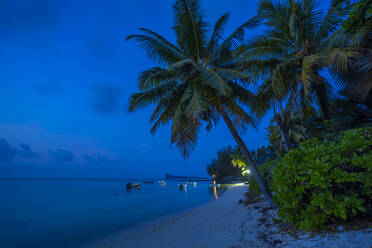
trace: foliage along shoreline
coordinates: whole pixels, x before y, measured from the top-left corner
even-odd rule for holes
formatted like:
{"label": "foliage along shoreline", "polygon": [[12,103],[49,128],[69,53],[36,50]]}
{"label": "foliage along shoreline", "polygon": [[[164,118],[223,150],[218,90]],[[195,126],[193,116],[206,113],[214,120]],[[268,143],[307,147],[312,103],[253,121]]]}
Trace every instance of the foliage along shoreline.
{"label": "foliage along shoreline", "polygon": [[[322,12],[316,0],[262,0],[258,2],[256,15],[225,36],[224,29],[229,17],[228,13],[221,16],[212,29],[205,17],[201,1],[195,0],[176,0],[173,4],[175,43],[150,29],[140,28],[138,33],[128,36],[126,40],[134,40],[157,65],[140,73],[138,80],[139,92],[132,94],[129,100],[129,110],[134,111],[145,106],[156,105],[149,120],[153,125],[151,132],[155,133],[160,126],[171,124],[171,144],[175,144],[186,159],[196,147],[200,128],[205,127],[208,131],[223,120],[237,144],[237,148],[227,148],[232,160],[221,164],[238,166],[252,176],[252,186],[261,191],[270,205],[277,208],[282,220],[293,224],[305,230],[326,228],[327,224],[340,221],[347,221],[364,214],[371,216],[371,180],[371,131],[368,127],[372,122],[372,0],[351,1],[347,0],[332,0],[328,10]],[[273,111],[273,117],[268,128],[270,145],[262,150],[272,158],[260,166],[256,156],[260,153],[249,151],[241,134],[250,126],[255,127],[258,120],[269,111]],[[311,156],[308,151],[315,151],[318,146],[334,152],[333,156],[322,153],[309,164],[301,158]],[[330,167],[339,173],[329,182],[317,174]],[[245,35],[247,29],[253,30],[261,26],[264,30],[247,41]],[[289,174],[282,173],[280,167],[292,173],[298,167],[297,176],[280,183]],[[308,192],[304,189],[313,183],[314,177],[322,181]],[[291,195],[298,181],[302,182],[297,195]],[[367,138],[362,138],[357,145],[347,137],[361,138],[365,133]],[[296,177],[304,171],[310,172],[308,177]],[[294,159],[289,159],[302,151],[304,156]],[[215,170],[213,164],[208,167],[211,172]],[[221,159],[226,160],[226,154],[221,154]],[[312,199],[309,203],[302,195]],[[342,158],[344,150],[348,155]],[[338,84],[335,89],[331,82]]]}

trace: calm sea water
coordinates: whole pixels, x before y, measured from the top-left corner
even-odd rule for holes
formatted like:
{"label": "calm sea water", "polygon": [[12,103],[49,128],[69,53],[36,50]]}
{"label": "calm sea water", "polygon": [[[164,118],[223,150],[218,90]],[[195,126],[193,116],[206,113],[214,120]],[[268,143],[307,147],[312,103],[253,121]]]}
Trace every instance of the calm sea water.
{"label": "calm sea water", "polygon": [[[154,184],[143,184],[139,190],[126,191],[126,185],[127,181],[123,180],[0,180],[0,248],[34,248],[54,247],[59,248],[74,247],[116,231],[125,228],[172,213],[196,206],[218,197],[217,193],[207,182],[199,183],[196,187],[188,186],[186,191],[180,191],[177,185],[179,182],[168,182],[165,187],[160,186],[156,180]],[[142,182],[142,180],[133,180],[130,182]]]}

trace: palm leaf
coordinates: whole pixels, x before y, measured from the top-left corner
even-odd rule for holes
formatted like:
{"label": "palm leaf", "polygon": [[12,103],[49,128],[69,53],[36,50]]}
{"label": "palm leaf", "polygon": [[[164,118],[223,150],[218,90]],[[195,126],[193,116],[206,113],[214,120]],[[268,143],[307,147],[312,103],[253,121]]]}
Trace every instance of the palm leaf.
{"label": "palm leaf", "polygon": [[177,0],[173,7],[175,15],[175,24],[174,28],[176,32],[177,42],[187,56],[187,57],[191,58],[195,56],[195,60],[199,63],[203,51],[201,50],[204,46],[206,42],[207,28],[209,24],[203,20],[203,12],[200,1],[196,0]]}
{"label": "palm leaf", "polygon": [[158,86],[152,88],[148,90],[133,94],[130,96],[129,105],[129,111],[133,111],[136,109],[155,103],[161,99],[163,95],[167,94],[167,93],[177,85],[177,82],[176,82],[172,80],[170,81],[164,82]]}
{"label": "palm leaf", "polygon": [[232,91],[229,85],[217,72],[210,68],[205,68],[201,73],[200,75],[204,83],[209,86],[216,90],[218,95],[221,96],[226,96],[230,95]]}
{"label": "palm leaf", "polygon": [[229,13],[226,13],[219,18],[214,27],[214,29],[210,39],[207,45],[207,51],[211,51],[216,48],[219,42],[222,38],[223,32],[224,32],[224,28],[227,22],[229,17]]}
{"label": "palm leaf", "polygon": [[153,67],[140,73],[138,80],[140,90],[147,90],[151,88],[155,87],[159,85],[163,82],[168,80],[172,78],[171,72],[170,74],[166,69],[159,67]]}
{"label": "palm leaf", "polygon": [[185,59],[184,55],[177,49],[175,49],[173,45],[170,45],[166,42],[151,35],[135,34],[136,35],[131,35],[127,37],[127,41],[133,39],[138,42],[149,58],[157,62],[162,65],[167,65],[176,62],[180,60]]}

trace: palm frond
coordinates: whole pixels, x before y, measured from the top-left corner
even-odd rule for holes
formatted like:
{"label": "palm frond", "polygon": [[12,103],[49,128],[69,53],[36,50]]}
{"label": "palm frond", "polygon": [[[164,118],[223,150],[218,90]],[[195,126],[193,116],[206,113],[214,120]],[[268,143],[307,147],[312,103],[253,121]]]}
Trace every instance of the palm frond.
{"label": "palm frond", "polygon": [[160,100],[162,96],[166,94],[177,85],[177,82],[176,82],[172,80],[170,81],[164,82],[158,86],[152,88],[148,90],[140,92],[141,93],[135,93],[130,96],[129,103],[129,111],[133,111],[136,109],[153,104]]}
{"label": "palm frond", "polygon": [[225,13],[227,14],[222,15],[217,21],[214,27],[214,29],[210,39],[207,45],[206,51],[211,51],[216,48],[219,43],[219,41],[224,37],[222,37],[226,23],[227,23],[229,17],[229,13]]}
{"label": "palm frond", "polygon": [[316,97],[317,102],[322,114],[325,119],[330,119],[330,105],[329,105],[331,97],[332,87],[329,83],[323,76],[319,75],[317,75],[315,80],[313,80],[311,86],[314,93]]}
{"label": "palm frond", "polygon": [[203,83],[216,90],[218,95],[221,96],[229,96],[232,92],[232,91],[229,85],[217,72],[210,68],[204,68],[206,69],[202,70],[200,75],[202,79]]}
{"label": "palm frond", "polygon": [[247,113],[235,100],[231,99],[225,99],[224,104],[225,108],[230,115],[233,119],[233,123],[235,127],[239,132],[244,133],[248,127],[250,125],[256,128],[255,122],[256,123],[255,117]]}
{"label": "palm frond", "polygon": [[200,122],[194,122],[191,120],[186,118],[182,118],[183,124],[180,126],[175,126],[174,123],[172,127],[171,138],[171,144],[176,144],[177,147],[181,152],[184,158],[188,158],[196,146],[197,142],[198,134],[201,126]]}
{"label": "palm frond", "polygon": [[176,72],[181,70],[185,70],[185,67],[193,67],[198,70],[200,69],[198,65],[198,64],[195,63],[194,60],[190,59],[185,59],[176,62],[170,65],[167,70],[171,72]]}
{"label": "palm frond", "polygon": [[150,118],[150,122],[154,122],[157,118],[159,118],[162,113],[170,106],[177,108],[177,107],[180,103],[181,97],[182,97],[185,90],[185,85],[181,84],[168,91],[167,94],[163,94],[160,100],[159,101],[157,106],[153,112]]}
{"label": "palm frond", "polygon": [[173,45],[171,45],[163,40],[158,38],[151,35],[138,34],[134,34],[127,37],[127,41],[133,39],[138,42],[149,58],[153,60],[162,65],[167,65],[175,62],[179,60],[185,59],[184,55],[177,49],[175,49]]}
{"label": "palm frond", "polygon": [[207,29],[209,23],[203,20],[203,10],[201,6],[201,2],[197,0],[176,0],[176,1],[173,7],[175,15],[175,24],[174,29],[176,33],[177,41],[178,45],[182,48],[187,57],[195,59],[195,60],[199,64],[201,56],[203,52],[202,50],[206,43]]}
{"label": "palm frond", "polygon": [[258,36],[252,40],[250,40],[246,46],[246,50],[243,55],[248,58],[275,58],[279,56],[284,56],[293,51],[292,46],[294,45],[288,40],[281,37],[275,32],[267,32],[267,34]]}
{"label": "palm frond", "polygon": [[352,5],[350,0],[332,0],[331,5],[318,30],[317,34],[315,38],[317,44],[318,44],[324,39],[328,37],[330,33],[333,33],[337,31],[341,26],[347,15],[350,11]]}
{"label": "palm frond", "polygon": [[324,60],[321,54],[313,54],[313,55],[307,56],[303,59],[302,64],[301,78],[303,85],[305,92],[304,90],[305,95],[309,95],[310,91],[310,87],[312,82],[319,81],[319,75],[316,70],[317,69],[323,66],[323,62]]}
{"label": "palm frond", "polygon": [[149,69],[141,72],[138,79],[139,87],[142,90],[147,90],[151,88],[155,87],[159,85],[163,82],[168,80],[172,78],[171,72],[170,74],[168,70],[160,67],[153,67]]}
{"label": "palm frond", "polygon": [[287,94],[290,89],[290,85],[294,80],[294,70],[296,67],[297,60],[294,58],[290,58],[288,59],[284,59],[278,64],[276,66],[272,73],[272,89],[275,95],[277,96],[281,96]]}
{"label": "palm frond", "polygon": [[194,121],[200,119],[201,115],[209,110],[210,106],[208,100],[200,93],[198,89],[194,89],[192,97],[185,109],[185,115],[187,116]]}
{"label": "palm frond", "polygon": [[239,80],[242,82],[248,82],[250,79],[248,75],[246,73],[238,71],[238,70],[226,68],[220,67],[222,68],[217,68],[216,71],[225,81],[234,80]]}
{"label": "palm frond", "polygon": [[327,55],[327,65],[334,71],[341,74],[345,73],[350,69],[351,63],[351,59],[359,56],[359,54],[356,50],[350,49],[345,49],[335,48],[331,50],[330,50]]}
{"label": "palm frond", "polygon": [[214,64],[223,62],[229,59],[234,55],[234,54],[230,52],[237,48],[244,38],[244,30],[247,29],[251,29],[258,26],[259,24],[259,19],[256,17],[254,17],[249,20],[241,25],[232,32],[216,49],[216,51],[213,57],[214,57]]}
{"label": "palm frond", "polygon": [[258,14],[258,16],[264,21],[262,21],[265,25],[274,29],[280,30],[283,32],[288,33],[289,31],[289,25],[290,27],[289,19],[290,15],[289,6],[280,1],[266,0],[261,0],[258,4],[257,10]]}
{"label": "palm frond", "polygon": [[163,108],[158,118],[153,125],[150,131],[153,135],[161,125],[164,125],[170,122],[171,122],[172,119],[176,108],[176,105],[169,105],[164,107],[160,105],[163,103],[159,103],[158,107],[155,110],[153,114],[153,116],[155,115],[158,109]]}

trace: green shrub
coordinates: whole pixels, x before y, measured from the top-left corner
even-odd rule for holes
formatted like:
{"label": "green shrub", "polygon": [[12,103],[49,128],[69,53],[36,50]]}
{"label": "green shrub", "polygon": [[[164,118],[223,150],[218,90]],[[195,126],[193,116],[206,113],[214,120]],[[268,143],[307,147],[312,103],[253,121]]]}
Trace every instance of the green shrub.
{"label": "green shrub", "polygon": [[[270,159],[258,167],[259,172],[266,186],[267,185],[270,189],[272,178],[272,176],[273,168],[282,160],[279,158],[275,159]],[[257,183],[256,182],[253,178],[251,178],[249,186],[249,189],[253,191],[257,191],[260,192],[260,190]]]}
{"label": "green shrub", "polygon": [[274,168],[272,182],[274,192],[274,198],[279,208],[278,214],[285,222],[294,224],[304,230],[316,230],[325,229],[327,224],[344,222],[371,210],[372,202],[372,128],[359,128],[343,132],[334,142],[321,142],[317,139],[312,139],[301,143],[299,147],[288,152],[280,163]]}

